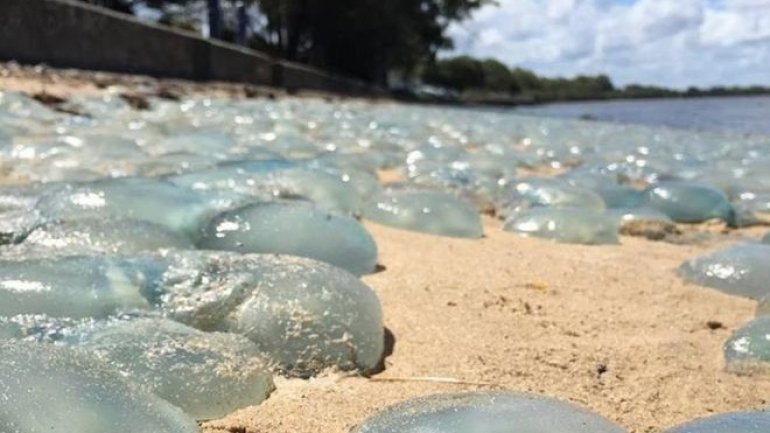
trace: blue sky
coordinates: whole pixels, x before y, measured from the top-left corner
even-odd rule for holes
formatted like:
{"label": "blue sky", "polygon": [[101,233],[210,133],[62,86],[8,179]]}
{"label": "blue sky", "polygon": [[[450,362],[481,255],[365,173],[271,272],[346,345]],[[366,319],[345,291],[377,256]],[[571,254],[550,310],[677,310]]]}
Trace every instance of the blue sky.
{"label": "blue sky", "polygon": [[489,6],[475,13],[472,19],[451,26],[450,34],[455,40],[456,50],[450,54],[465,53],[483,57],[494,57],[512,66],[522,66],[547,76],[607,73],[616,84],[641,83],[683,88],[689,86],[770,84],[770,0],[498,0],[498,6]]}

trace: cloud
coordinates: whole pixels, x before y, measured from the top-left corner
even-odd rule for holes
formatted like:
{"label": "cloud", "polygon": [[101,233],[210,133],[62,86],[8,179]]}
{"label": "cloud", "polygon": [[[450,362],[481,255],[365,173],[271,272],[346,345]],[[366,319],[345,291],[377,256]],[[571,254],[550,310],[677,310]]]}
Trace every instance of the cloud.
{"label": "cloud", "polygon": [[477,12],[471,20],[451,25],[450,34],[455,40],[455,53],[465,53],[483,57],[495,57],[513,66],[527,67],[547,76],[573,76],[579,74],[608,73],[617,84],[641,83],[678,87],[724,85],[770,84],[770,74],[766,72],[770,61],[770,0],[500,0],[497,6],[488,6]]}

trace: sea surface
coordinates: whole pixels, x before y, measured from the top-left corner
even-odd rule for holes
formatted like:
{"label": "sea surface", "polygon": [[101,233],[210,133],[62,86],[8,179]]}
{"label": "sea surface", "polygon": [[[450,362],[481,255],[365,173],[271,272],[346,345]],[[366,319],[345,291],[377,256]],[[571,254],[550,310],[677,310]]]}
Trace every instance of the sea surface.
{"label": "sea surface", "polygon": [[698,130],[740,132],[750,134],[770,135],[770,96],[749,96],[747,97],[719,97],[697,98],[632,100],[546,104],[541,106],[515,108],[516,113],[572,118],[583,118],[623,123],[631,123]]}

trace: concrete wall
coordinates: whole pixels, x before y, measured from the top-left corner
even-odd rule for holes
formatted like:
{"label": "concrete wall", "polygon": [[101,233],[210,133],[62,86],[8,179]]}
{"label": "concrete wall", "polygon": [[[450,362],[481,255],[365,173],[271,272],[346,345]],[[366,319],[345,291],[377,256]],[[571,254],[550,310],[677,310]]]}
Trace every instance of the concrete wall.
{"label": "concrete wall", "polygon": [[361,82],[331,75],[317,69],[289,62],[275,60],[266,55],[234,45],[205,39],[193,34],[139,21],[127,16],[71,0],[0,0],[0,60],[12,60],[28,64],[46,63],[50,66],[198,80],[234,81],[299,89],[323,90],[332,92],[364,94],[377,92]]}

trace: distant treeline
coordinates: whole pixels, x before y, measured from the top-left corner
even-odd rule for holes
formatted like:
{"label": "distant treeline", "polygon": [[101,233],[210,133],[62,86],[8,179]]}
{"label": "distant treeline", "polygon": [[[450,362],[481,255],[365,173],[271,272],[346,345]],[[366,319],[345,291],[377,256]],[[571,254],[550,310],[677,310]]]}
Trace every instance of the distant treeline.
{"label": "distant treeline", "polygon": [[421,78],[424,83],[451,91],[440,95],[448,99],[458,99],[471,102],[509,104],[535,103],[561,101],[646,98],[720,96],[764,94],[770,93],[770,88],[758,86],[746,87],[716,87],[703,89],[692,87],[684,91],[655,86],[649,86],[633,84],[620,88],[616,87],[607,75],[586,76],[580,75],[574,78],[549,78],[539,76],[532,71],[519,67],[511,69],[504,64],[494,59],[486,59],[482,60],[467,56],[459,56],[435,61],[423,69]]}

